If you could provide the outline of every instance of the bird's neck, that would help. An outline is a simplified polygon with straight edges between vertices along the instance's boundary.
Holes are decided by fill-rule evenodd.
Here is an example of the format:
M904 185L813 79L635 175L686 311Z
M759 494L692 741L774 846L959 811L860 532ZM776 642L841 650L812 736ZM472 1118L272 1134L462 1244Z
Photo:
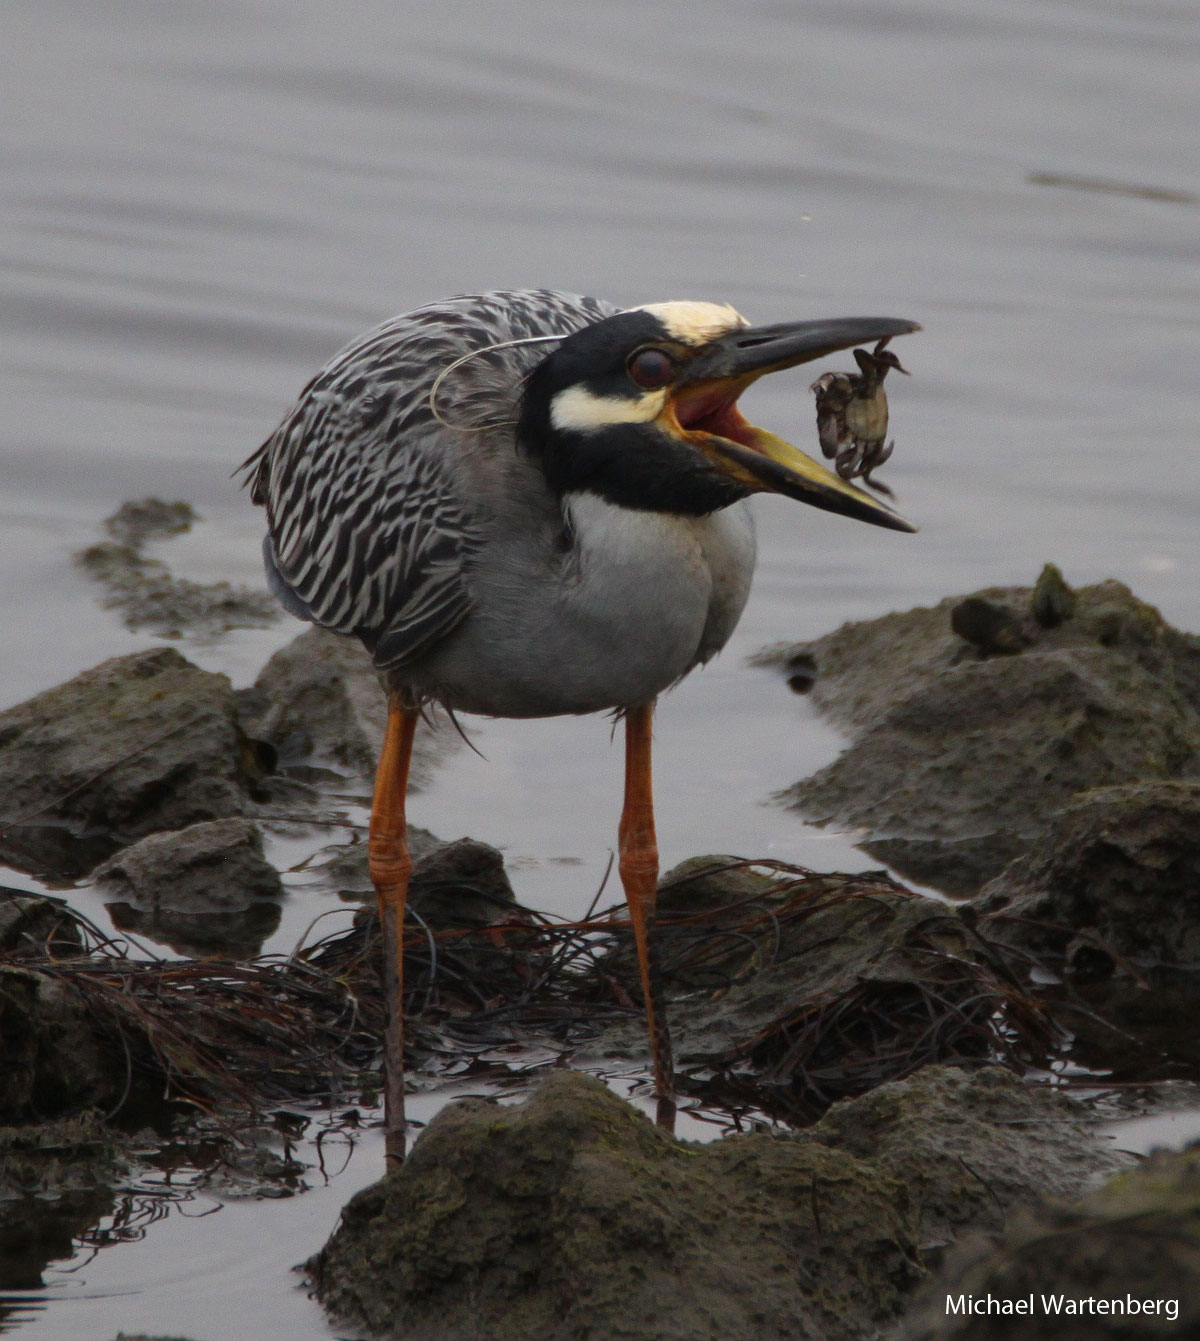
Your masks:
M518 427L518 446L538 463L551 489L561 498L574 494L591 494L608 503L626 509L694 517L711 514L747 497L747 491L737 482L713 469L699 451L666 435L651 424L619 424L584 432L566 432L553 428L547 417L524 411Z

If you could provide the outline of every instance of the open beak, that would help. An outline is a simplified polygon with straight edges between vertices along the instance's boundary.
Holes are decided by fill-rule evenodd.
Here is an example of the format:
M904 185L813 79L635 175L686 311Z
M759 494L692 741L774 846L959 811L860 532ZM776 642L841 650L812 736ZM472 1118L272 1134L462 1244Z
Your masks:
M899 531L912 532L916 529L883 503L844 480L783 439L750 424L738 410L737 399L758 377L817 359L846 348L922 329L916 322L889 318L842 318L737 329L721 337L694 358L669 397L662 413L663 427L705 452L715 467L753 491L772 491L820 508Z

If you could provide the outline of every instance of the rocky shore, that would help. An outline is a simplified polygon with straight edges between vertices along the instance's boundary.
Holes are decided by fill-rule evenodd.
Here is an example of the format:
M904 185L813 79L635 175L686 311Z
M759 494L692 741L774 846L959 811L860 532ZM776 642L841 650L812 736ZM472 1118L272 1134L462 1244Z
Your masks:
M1134 1164L1098 1132L1114 1083L1149 1108L1168 1085L1200 1079L1195 1028L1200 962L1200 639L1174 630L1117 582L1073 591L1051 569L1031 588L990 590L842 630L767 658L850 736L845 754L785 798L811 819L862 829L867 852L948 899L909 889L888 873L824 874L724 855L699 857L663 877L658 928L682 1097L728 1130L706 1145L667 1138L599 1079L645 1063L636 964L622 906L570 925L520 906L494 849L418 835L408 951L409 1066L421 1085L468 1062L492 1097L450 1103L426 1128L401 1172L357 1195L307 1269L313 1288L338 1323L381 1338L811 1338L1165 1336L1163 1317L1088 1318L1089 1330L1063 1330L1061 1318L967 1319L945 1314L945 1296L1122 1291L1177 1299L1181 1327L1200 1325L1200 1211L1195 1149ZM105 898L113 925L174 953L137 955L55 896L0 889L0 1290L33 1287L162 1142L151 1130L206 1151L213 1177L257 1196L303 1191L303 1164L279 1149L268 1115L283 1105L374 1102L382 1008L363 842L337 816L337 796L366 791L383 717L367 659L350 644L311 629L274 656L253 687L240 692L169 647L117 658L0 715L3 862L51 885L86 880ZM332 894L365 901L352 928L284 958L259 955L289 896L263 837L300 831L319 849L306 872ZM113 533L105 564L146 565L137 534ZM417 782L435 767L446 732L421 739ZM1076 1098L1065 1077L1086 1067L1092 1074Z
M864 849L906 877L959 896L971 895L1027 850L1070 798L1098 787L1177 780L1200 783L1200 638L1177 631L1119 582L1106 582L1071 592L1051 565L1033 588L997 588L842 628L815 642L771 649L760 660L780 667L851 740L835 763L796 784L783 798L810 821L864 830Z

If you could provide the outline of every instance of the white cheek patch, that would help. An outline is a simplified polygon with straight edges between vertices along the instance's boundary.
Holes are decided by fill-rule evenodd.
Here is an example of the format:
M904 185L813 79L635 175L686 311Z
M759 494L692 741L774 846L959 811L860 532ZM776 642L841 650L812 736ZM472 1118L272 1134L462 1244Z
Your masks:
M749 322L730 305L703 302L673 301L644 305L633 310L645 311L656 317L671 337L689 346L699 347L733 330L748 326Z
M580 386L572 386L558 393L551 399L550 418L553 426L560 430L585 432L615 425L648 422L656 419L666 405L667 389L648 391L639 396L623 397L599 396Z

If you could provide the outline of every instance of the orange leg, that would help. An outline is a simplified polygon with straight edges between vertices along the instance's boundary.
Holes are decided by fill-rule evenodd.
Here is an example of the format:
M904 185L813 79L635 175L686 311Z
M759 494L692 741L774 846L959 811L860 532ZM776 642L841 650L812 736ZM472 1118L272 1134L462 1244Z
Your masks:
M404 1092L403 928L405 907L412 864L408 849L405 801L413 744L419 712L401 707L391 698L385 737L377 769L369 833L369 872L377 894L382 939L386 1019L384 1055L385 1085L385 1149L389 1169L398 1168L405 1158L406 1134Z
M619 834L619 868L634 931L643 988L654 1070L658 1125L673 1134L676 1111L671 1043L665 1013L659 1008L656 965L651 944L657 891L658 859L653 813L651 755L653 704L630 709L625 716L626 738L625 796Z

